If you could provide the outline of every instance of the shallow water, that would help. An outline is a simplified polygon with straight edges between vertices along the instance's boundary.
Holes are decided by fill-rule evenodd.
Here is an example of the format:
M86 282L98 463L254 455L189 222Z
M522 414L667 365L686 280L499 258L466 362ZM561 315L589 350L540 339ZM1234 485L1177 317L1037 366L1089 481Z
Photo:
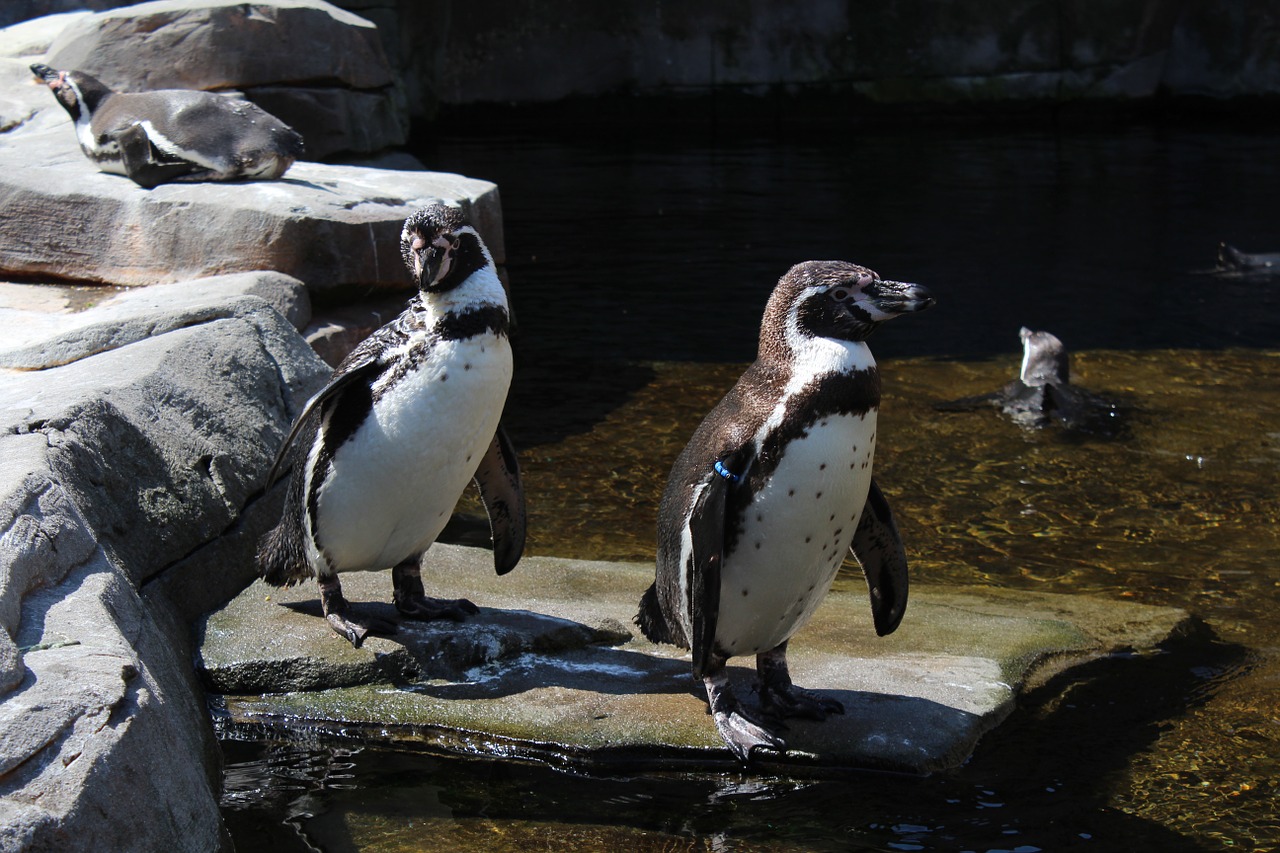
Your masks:
M814 782L731 774L720 777L581 778L538 767L332 745L229 742L225 812L240 850L588 849L595 850L847 850L1272 849L1280 845L1280 566L1280 280L1207 276L1219 238L1248 251L1277 251L1275 138L1268 135L1133 129L1105 134L835 133L744 140L722 136L677 144L649 139L442 139L422 151L431 166L493 179L502 186L510 274L520 328L508 427L521 452L530 511L530 552L600 559L652 560L656 506L669 465L695 425L751 358L763 299L790 262L837 256L934 288L938 308L887 324L871 341L885 379L876 475L898 514L916 583L965 583L1093 595L1184 607L1204 622L1205 631L1158 653L1098 663L1033 695L957 772L920 779L868 774ZM1052 330L1073 350L1073 381L1119 403L1125 429L1117 438L1022 431L991 410L942 414L931 403L993 390L1017 372L1019 325ZM838 582L861 584L855 568Z

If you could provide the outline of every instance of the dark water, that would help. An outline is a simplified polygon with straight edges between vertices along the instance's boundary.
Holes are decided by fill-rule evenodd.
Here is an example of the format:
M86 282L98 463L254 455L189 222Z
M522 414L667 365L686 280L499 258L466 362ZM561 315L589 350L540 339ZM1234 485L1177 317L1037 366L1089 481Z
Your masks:
M886 325L871 342L886 380L876 472L899 513L916 583L965 583L1093 595L1183 607L1203 621L1201 631L1156 653L1099 662L1031 696L960 771L921 779L865 773L819 782L755 776L582 778L540 767L327 744L227 743L226 817L241 850L587 849L592 850L1270 850L1280 846L1280 494L1280 279L1208 276L1220 238L1249 251L1280 251L1274 204L1280 185L1274 135L1140 128L1104 133L980 133L939 129L878 135L855 129L814 129L768 138L455 138L439 139L421 152L431 167L493 179L503 188L508 264L521 331L508 427L521 449L531 512L531 552L603 559L652 559L655 506L670 462L702 415L752 359L760 312L771 286L791 262L840 257L933 288L939 307ZM1121 402L1129 430L1116 440L1025 433L990 412L939 414L931 402L994 389L1017 371L1019 325L1052 330L1072 348L1075 381Z

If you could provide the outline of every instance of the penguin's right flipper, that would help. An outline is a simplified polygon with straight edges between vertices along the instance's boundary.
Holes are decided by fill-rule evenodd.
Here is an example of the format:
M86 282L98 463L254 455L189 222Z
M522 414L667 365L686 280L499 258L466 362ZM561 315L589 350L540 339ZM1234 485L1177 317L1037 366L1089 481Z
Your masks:
M687 573L688 609L692 626L691 644L693 675L701 679L713 665L715 636L718 625L721 569L723 558L723 551L727 482L719 476L714 474L697 495L690 516L689 523L692 551L688 564L681 568Z
M515 448L500 425L473 477L490 520L496 572L501 576L512 570L521 558L526 537L526 506Z
M878 636L884 636L894 631L903 617L908 597L908 567L904 546L890 507L873 478L857 529L851 544L851 551L861 566L869 587L874 625Z
M344 362L326 385L308 400L294 421L279 449L267 476L265 488L270 488L282 472L282 466L288 455L288 451L310 416L323 404L357 382L371 383L382 367L376 359L371 357L365 360L350 364Z
M171 181L192 171L192 164L182 161L176 161L163 155L154 147L142 124L135 124L112 134L119 147L126 175L142 188L151 189L160 184Z

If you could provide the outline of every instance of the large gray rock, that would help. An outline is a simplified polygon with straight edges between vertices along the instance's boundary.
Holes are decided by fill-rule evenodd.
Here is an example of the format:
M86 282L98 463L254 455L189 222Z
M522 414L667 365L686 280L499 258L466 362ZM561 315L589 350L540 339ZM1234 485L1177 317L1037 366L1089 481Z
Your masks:
M322 0L271 0L245 3L234 0L158 0L101 12L75 20L53 40L46 57L51 67L87 71L114 88L158 89L167 88L222 89L332 81L353 89L378 89L394 82L375 25Z
M310 320L310 301L303 283L277 272L258 271L120 291L111 291L91 308L79 312L50 311L47 306L25 308L20 306L38 301L37 293L58 289L42 285L0 284L0 368L41 369L65 364L176 329L259 309L255 303L234 301L233 297L246 295L260 297L298 329L304 328Z
M642 592L652 580L651 566L529 557L510 575L495 578L488 551L437 543L424 559L424 579L430 595L469 597L482 607L480 614L462 625L402 622L395 636L367 638L359 650L334 635L319 614L314 584L279 590L258 582L203 622L198 648L206 681L220 694L229 723L289 730L334 729L377 741L427 743L437 747L609 769L675 766L719 771L735 761L716 733L689 669L688 655L644 641L630 624ZM920 773L956 767L970 755L978 740L1010 714L1018 694L1079 663L1116 652L1153 647L1190 624L1184 611L1083 598L985 589L914 588L906 619L887 639L874 636L864 585L843 582L791 645L789 657L795 682L843 702L848 712L820 724L789 720L789 753L779 761L790 774L830 766L878 768ZM358 610L393 619L390 572L344 574L344 592ZM742 698L750 704L748 660L737 660L730 669Z
M311 290L377 285L403 287L408 281L399 250L399 236L405 217L432 198L452 199L466 209L499 263L504 259L498 187L488 182L445 173L396 171L298 162L281 181L167 184L146 191L122 176L99 173L78 149L70 122L64 117L57 126L12 131L0 154L0 275L133 285L178 281L234 272L274 269L304 281Z
M187 306L191 325L156 322L149 337L97 340L110 324L72 318L94 343L64 366L22 372L0 371L0 850L129 849L211 850L228 845L217 806L218 753L198 686L192 680L188 619L250 581L253 541L271 516L270 501L258 499L263 473L292 417L329 372L280 313L242 281L222 281L224 307L206 312L194 296L219 289L217 281L170 288L171 305ZM257 286L301 323L305 316L305 295L296 284L259 276ZM95 312L137 332L138 294L127 294ZM202 559L210 541L222 542L218 563Z

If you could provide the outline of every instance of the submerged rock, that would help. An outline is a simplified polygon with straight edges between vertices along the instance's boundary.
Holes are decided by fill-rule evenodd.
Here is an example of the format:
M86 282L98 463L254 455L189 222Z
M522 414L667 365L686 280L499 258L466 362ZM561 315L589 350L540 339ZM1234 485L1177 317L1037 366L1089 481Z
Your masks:
M688 655L644 641L630 626L640 594L653 577L649 566L528 557L508 577L493 577L490 554L478 549L436 544L424 560L424 580L431 595L468 596L482 606L480 615L462 624L403 625L396 636L368 638L361 650L352 650L311 613L317 593L312 584L283 591L256 584L202 622L198 643L202 676L220 700L224 724L281 731L326 729L373 742L411 742L445 750L537 759L589 768L673 767L719 769L736 763L706 714L705 698L689 672ZM866 615L865 590L851 583L834 590L789 649L795 683L845 703L847 713L820 723L789 721L790 752L773 762L794 773L829 768L877 768L922 774L957 766L969 756L978 740L1011 713L1017 694L1078 663L1124 650L1152 648L1186 626L1189 617L1179 610L1060 595L915 587L906 618L896 634L877 639ZM343 587L356 606L389 614L390 572L345 574ZM731 678L753 678L748 668L733 666Z

